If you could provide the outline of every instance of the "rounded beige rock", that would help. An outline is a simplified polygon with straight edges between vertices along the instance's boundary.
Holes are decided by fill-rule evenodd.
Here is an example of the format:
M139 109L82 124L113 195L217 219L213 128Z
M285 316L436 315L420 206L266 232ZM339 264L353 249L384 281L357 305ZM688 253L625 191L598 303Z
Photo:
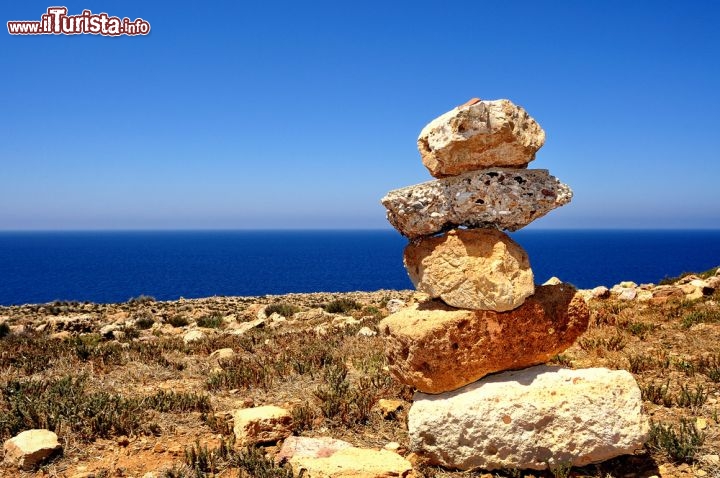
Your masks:
M430 237L408 244L404 254L404 263L412 282L419 291L427 293L433 298L439 298L448 305L459 308L479 310L507 311L519 307L534 291L533 275L527 253L507 235L495 229L476 229L472 230L453 230L441 236Z

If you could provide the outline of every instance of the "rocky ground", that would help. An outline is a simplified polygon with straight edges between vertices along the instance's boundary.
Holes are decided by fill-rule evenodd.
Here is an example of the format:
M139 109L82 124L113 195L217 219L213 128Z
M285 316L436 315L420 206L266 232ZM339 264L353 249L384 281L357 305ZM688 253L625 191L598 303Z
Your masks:
M298 436L339 438L361 449L386 449L405 457L412 464L414 476L437 477L483 476L720 477L720 280L713 270L700 275L683 277L662 285L622 283L609 290L602 288L584 291L592 312L590 327L572 347L553 359L555 364L571 368L600 367L629 370L642 389L645 411L652 421L650 440L643 452L579 469L555 468L546 472L456 472L423 464L423 459L408 451L406 420L413 389L400 385L388 374L377 324L383 317L421 296L411 291L242 297L222 297L164 302L141 296L121 305L66 302L0 308L0 443L28 429L47 429L56 432L63 452L31 471L22 471L8 458L0 467L0 476L111 477L186 477L205 476L288 477L293 473L274 462L281 443L272 441L259 448L234 443L233 414L237 409L274 404L288 411L291 417L288 433Z

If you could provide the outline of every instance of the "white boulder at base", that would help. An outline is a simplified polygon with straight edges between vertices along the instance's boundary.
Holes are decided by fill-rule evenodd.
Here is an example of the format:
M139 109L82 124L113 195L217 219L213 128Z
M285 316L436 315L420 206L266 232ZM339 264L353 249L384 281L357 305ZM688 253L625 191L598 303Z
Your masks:
M58 437L54 432L43 429L33 429L22 432L5 442L3 447L5 456L4 461L15 465L21 469L27 471L33 470L44 461L62 450Z
M633 452L642 448L649 431L647 420L641 413L641 393L632 375L626 371L613 371L602 368L572 370L543 365L494 375L454 391L436 395L416 393L409 414L409 433L412 450L429 458L431 463L462 470L531 469L540 470L561 464L583 466Z

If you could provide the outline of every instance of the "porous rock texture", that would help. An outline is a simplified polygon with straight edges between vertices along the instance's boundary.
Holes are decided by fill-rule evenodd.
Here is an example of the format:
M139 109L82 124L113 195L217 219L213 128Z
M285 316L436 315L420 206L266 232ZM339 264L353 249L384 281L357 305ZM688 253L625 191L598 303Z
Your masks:
M439 393L454 390L471 383L488 374L509 369L517 369L547 362L550 358L566 349L586 330L589 319L589 310L581 295L569 284L538 287L535 294L526 300L522 306L510 312L474 311L452 308L437 300L414 304L386 318L379 323L379 328L386 336L386 351L390 372L401 382L427 393Z
M54 432L44 429L30 429L22 432L5 442L3 447L4 451L4 461L13 464L19 468L26 471L32 470L46 460L61 451L62 447L58 441L58 437Z
M400 233L411 239L429 235L460 226L471 228L486 227L515 231L525 226L556 208L566 204L572 199L572 190L544 169L519 169L493 168L479 171L473 171L456 176L427 182L390 191L381 201L387 210L387 219Z
M424 127L418 138L418 146L423 163L434 177L442 177L456 175L464 172L496 166L503 167L524 167L535 158L535 154L545 142L545 133L536 121L522 108L505 99L488 101L472 100L436 118Z
M410 277L417 290L429 294L431 298L439 298L447 304L454 307L479 310L508 311L520 306L534 291L533 275L527 253L506 234L495 229L475 229L471 230L454 230L440 236L428 237L407 245L404 252L404 263Z
M413 450L427 456L432 463L459 469L542 469L563 464L582 466L640 450L648 435L648 421L641 413L641 393L630 372L596 368L573 370L543 366L493 375L459 390L439 395L416 394L409 415L409 434Z
M292 432L292 416L290 412L283 408L271 405L240 409L235 411L233 415L234 423L234 433L237 446L245 446L263 443L275 442L283 439L289 436Z
M412 474L412 466L410 462L396 453L389 451L350 447L340 449L327 456L319 457L296 455L288 460L295 474L307 478L410 478Z

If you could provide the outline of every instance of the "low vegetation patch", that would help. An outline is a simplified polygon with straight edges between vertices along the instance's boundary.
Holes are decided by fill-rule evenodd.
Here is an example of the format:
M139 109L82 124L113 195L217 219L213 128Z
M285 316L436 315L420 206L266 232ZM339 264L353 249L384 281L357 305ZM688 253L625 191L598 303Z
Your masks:
M168 323L174 327L184 327L188 325L189 325L189 321L186 316L180 315L174 315L170 317L169 316Z
M122 396L105 392L89 392L86 388L87 376L74 377L67 376L56 380L39 380L9 381L0 390L1 399L0 406L0 436L4 440L26 429L43 428L58 432L69 430L73 432L81 439L87 441L100 437L107 437L113 435L128 435L138 432L152 432L156 427L146 417L138 401L126 399Z
M282 316L287 318L291 318L294 314L300 310L298 307L287 303L277 303L268 305L265 309L265 313L268 317L274 313L276 313Z
M701 448L704 442L705 438L704 434L699 431L693 423L683 418L677 426L673 425L651 422L651 428L647 446L666 455L669 459L675 462L689 463L693 463Z
M354 310L360 309L361 305L354 300L349 298L341 298L330 302L323 307L326 312L333 313L346 314Z
M223 322L223 318L221 314L215 313L215 314L204 316L197 320L197 326L205 328L219 328Z
M407 412L414 390L395 381L387 369L383 336L357 336L361 325L376 329L389 299L411 300L408 292L321 294L250 298L224 297L167 302L145 299L123 304L89 304L72 302L0 308L0 379L0 442L27 428L48 428L57 432L64 447L64 456L46 467L51 476L57 469L71 477L83 471L81 465L101 476L142 476L149 470L158 476L192 478L216 476L290 478L291 471L275 464L271 457L276 448L239 448L232 444L232 409L273 404L289 409L294 419L293 434L305 436L329 436L376 449L393 440L408 449ZM595 320L577 343L552 359L551 363L573 368L602 367L630 370L639 383L645 412L655 420L647 452L573 470L553 461L551 469L533 476L652 476L662 464L673 477L684 462L713 473L700 458L720 448L717 395L720 391L720 329L714 300L620 301L613 297L588 301ZM209 333L202 339L185 345L181 328L193 323L206 327L224 328L224 318L265 306L265 313L291 317L298 312L321 307L332 313L364 319L341 327L322 313L272 327L256 327L236 336L231 330ZM424 477L455 478L468 474L420 464L414 470ZM378 399L401 399L406 405L390 418L377 411ZM106 324L128 320L132 327L118 328L124 335L102 337L96 332ZM229 359L209 359L210 353L227 348L234 350ZM496 471L497 477L522 476L522 472ZM116 461L118 450L129 458L123 464Z
M68 430L87 442L96 438L141 433L157 433L159 428L147 411L152 410L162 413L176 413L194 411L207 413L212 410L209 395L191 392L159 391L151 395L130 397L103 391L91 391L88 386L88 375L82 375L78 377L67 376L54 380L15 380L5 383L0 389L0 442L26 429L43 428L61 433Z
M691 327L694 325L702 323L720 323L720 310L712 310L705 309L693 311L685 315L682 320L682 327L686 329Z
M206 445L202 445L198 442L185 450L185 466L166 472L165 477L170 478L202 478L215 475L225 471L236 471L239 478L291 478L295 477L290 469L277 465L273 460L268 458L262 449L254 447L236 448L232 439L228 441L222 440L218 447L210 449Z
M4 322L3 322L1 323L0 324L0 339L1 339L7 336L10 332L10 328L8 324Z

